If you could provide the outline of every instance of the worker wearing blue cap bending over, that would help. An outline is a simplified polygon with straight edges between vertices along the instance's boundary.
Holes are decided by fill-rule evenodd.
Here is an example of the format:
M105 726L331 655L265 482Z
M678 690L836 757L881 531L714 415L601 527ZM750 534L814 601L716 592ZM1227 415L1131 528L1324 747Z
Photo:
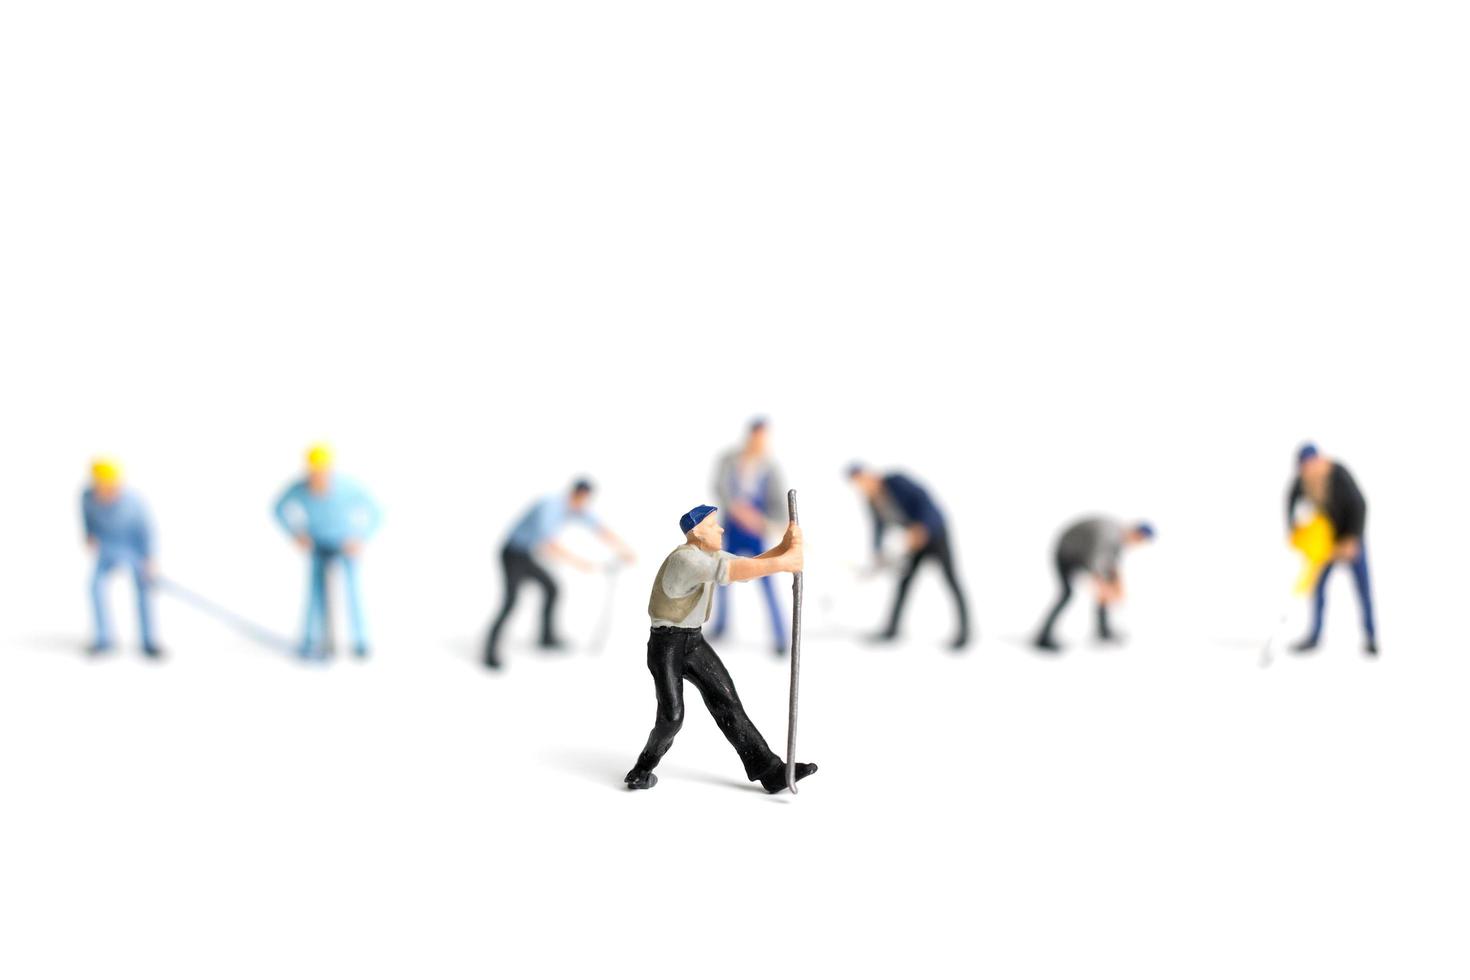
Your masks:
M1075 522L1064 531L1056 546L1055 561L1061 589L1060 596L1050 612L1034 645L1043 650L1057 653L1061 649L1054 637L1056 622L1072 597L1071 577L1080 572L1091 574L1095 584L1097 604L1097 638L1103 642L1114 642L1117 638L1109 627L1108 608L1123 598L1123 588L1120 565L1125 548L1152 540L1156 534L1149 523L1137 523L1130 527L1110 518L1094 517Z
M1305 443L1298 451L1298 474L1290 489L1287 505L1288 533L1293 529L1297 504L1305 498L1332 523L1334 531L1334 549L1331 559L1324 564L1314 590L1311 628L1308 635L1292 647L1295 653L1308 653L1318 646L1322 630L1326 582L1336 563L1347 564L1352 571L1361 609L1365 637L1364 652L1370 656L1377 656L1376 631L1364 537L1367 505L1364 497L1353 477L1343 465L1321 454L1313 443Z
M896 524L904 527L907 561L896 591L891 614L886 629L874 638L880 641L892 641L897 637L900 621L910 585L924 559L933 559L941 568L956 604L957 629L949 648L957 652L963 650L970 640L967 603L955 569L952 549L944 517L927 491L917 483L901 473L880 474L854 463L847 471L849 479L869 503L873 519L873 543L875 553L881 556L883 534L888 525Z
M658 714L644 749L624 780L630 789L649 789L658 782L653 770L671 746L684 718L683 682L687 679L697 688L716 723L740 757L749 780L759 782L767 792L776 793L787 787L784 761L773 752L747 715L724 664L702 635L702 626L709 618L716 586L787 572L801 572L804 563L801 530L790 522L780 544L754 557L739 557L721 549L725 529L716 520L717 508L703 504L682 515L679 524L687 540L667 557L657 573L647 608L652 622L646 660L655 682ZM794 774L798 780L816 772L815 764L797 763Z

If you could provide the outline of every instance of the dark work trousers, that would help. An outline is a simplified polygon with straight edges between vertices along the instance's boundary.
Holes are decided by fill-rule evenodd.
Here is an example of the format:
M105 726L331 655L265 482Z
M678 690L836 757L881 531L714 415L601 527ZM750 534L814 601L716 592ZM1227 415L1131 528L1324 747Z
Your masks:
M1057 601L1047 617L1038 638L1039 642L1052 642L1056 622L1072 597L1073 591L1070 578L1075 574L1089 571L1085 563L1059 555L1056 559L1056 567L1060 585L1060 594ZM1097 626L1097 634L1100 639L1108 639L1112 636L1109 624L1107 606L1099 601L1096 608Z
M515 605L521 585L528 579L534 580L544 591L541 626L541 643L546 646L554 642L553 616L558 593L557 586L548 572L526 551L506 545L501 555L505 578L505 589L502 607L490 631L486 645L486 656L493 659L498 656L498 646L500 633Z
M657 701L656 721L646 744L635 765L635 771L652 771L670 747L684 720L683 681L688 679L700 693L711 715L742 761L748 778L754 780L783 762L769 747L746 713L725 666L697 628L654 627L651 631L647 652L647 662L654 679Z
M947 535L938 535L929 538L923 548L910 554L907 565L899 581L886 634L890 636L896 635L903 609L912 580L924 560L931 558L939 563L955 601L957 614L957 637L962 639L968 636L968 620L967 603L955 571Z
M1352 571L1360 605L1364 632L1368 641L1376 643L1376 629L1372 604L1366 546L1360 540L1357 557L1351 562L1345 562ZM1308 642L1315 644L1319 641L1322 630L1326 587L1329 576L1337 562L1329 561L1322 569L1314 591L1312 606L1312 620Z

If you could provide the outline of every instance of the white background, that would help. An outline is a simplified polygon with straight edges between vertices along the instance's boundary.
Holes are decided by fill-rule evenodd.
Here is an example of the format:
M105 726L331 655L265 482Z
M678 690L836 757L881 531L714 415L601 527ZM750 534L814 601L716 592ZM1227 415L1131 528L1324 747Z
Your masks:
M0 973L11 976L915 975L1233 977L1465 976L1466 871L1464 564L1460 561L1467 191L1465 16L1452 3L1034 4L338 4L15 3L0 14L0 397L5 562L0 563ZM810 555L801 756L822 765L796 799L753 793L698 701L651 794L619 788L654 712L643 656L645 591L685 509L706 499L713 459L757 412L773 418L773 446L801 494ZM116 453L157 516L164 572L284 634L298 628L305 570L268 515L307 443L323 437L383 501L387 520L364 565L375 656L370 663L301 668L166 599L158 611L169 663L149 666L131 649L90 663L77 499L90 455ZM599 482L598 510L641 558L617 585L609 648L546 660L525 649L534 613L517 616L506 675L487 676L474 660L498 591L497 541L527 502L585 471ZM1348 463L1365 488L1384 657L1362 659L1348 576L1333 584L1325 649L1315 658L1258 666L1296 570L1282 542L1281 507L1295 444L1308 437ZM874 651L853 639L882 618L890 582L859 579L865 514L839 475L850 458L904 468L932 487L949 514L982 641L961 659L939 652L950 610L933 572L919 579L903 646ZM1129 559L1128 648L1090 648L1084 601L1065 622L1068 656L1043 661L1023 647L1052 595L1048 542L1068 519L1091 510L1152 519L1160 540ZM785 670L768 653L754 587L742 586L725 660L771 742L784 742ZM565 573L564 630L585 646L606 596L601 579ZM112 595L124 639L133 639L129 594Z

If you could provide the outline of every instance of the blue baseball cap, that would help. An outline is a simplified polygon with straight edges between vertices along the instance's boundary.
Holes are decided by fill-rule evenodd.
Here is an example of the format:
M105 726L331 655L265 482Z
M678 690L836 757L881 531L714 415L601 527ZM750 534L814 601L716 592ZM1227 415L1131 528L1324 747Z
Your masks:
M1137 523L1133 528L1134 532L1146 539L1153 540L1156 536L1155 527L1146 521Z
M1320 454L1317 446L1311 442L1307 442L1300 447L1297 454L1298 466L1312 459L1317 458Z
M682 532L687 535L691 530L711 514L716 512L718 508L710 505L699 505L690 510L680 518L679 524Z

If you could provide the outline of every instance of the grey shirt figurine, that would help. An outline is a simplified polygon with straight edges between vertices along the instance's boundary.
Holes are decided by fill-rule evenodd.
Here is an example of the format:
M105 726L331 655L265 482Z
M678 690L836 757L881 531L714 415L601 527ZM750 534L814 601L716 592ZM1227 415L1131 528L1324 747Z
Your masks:
M1103 517L1095 517L1076 522L1064 532L1057 545L1058 560L1077 568L1082 568L1106 579L1116 579L1127 532L1121 521Z
M1059 596L1046 618L1034 645L1043 650L1056 653L1061 649L1054 636L1057 621L1072 596L1071 577L1078 572L1086 572L1095 578L1098 593L1097 608L1097 636L1100 641L1111 642L1117 639L1109 624L1108 607L1122 597L1121 563L1124 547L1153 539L1153 526L1142 522L1129 526L1119 521L1104 517L1090 517L1075 522L1066 528L1056 545L1055 560L1060 589Z

